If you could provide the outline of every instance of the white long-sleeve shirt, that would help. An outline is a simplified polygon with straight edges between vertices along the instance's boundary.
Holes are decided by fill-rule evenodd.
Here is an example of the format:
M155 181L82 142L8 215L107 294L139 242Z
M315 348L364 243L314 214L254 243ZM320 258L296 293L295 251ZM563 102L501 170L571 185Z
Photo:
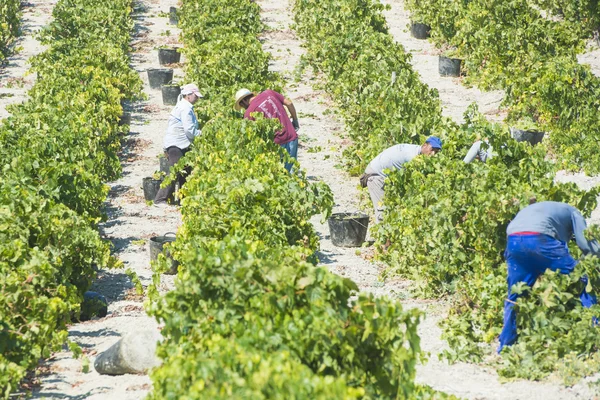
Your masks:
M475 158L479 157L480 161L486 163L487 159L492 158L492 147L488 145L487 150L481 150L482 141L476 141L472 146L463 161L468 164L468 163L472 162Z
M164 138L163 146L166 149L173 146L177 147L183 150L189 147L195 138L201 134L201 130L198 129L198 122L193 109L193 105L183 97L171 112L168 122L167 132Z

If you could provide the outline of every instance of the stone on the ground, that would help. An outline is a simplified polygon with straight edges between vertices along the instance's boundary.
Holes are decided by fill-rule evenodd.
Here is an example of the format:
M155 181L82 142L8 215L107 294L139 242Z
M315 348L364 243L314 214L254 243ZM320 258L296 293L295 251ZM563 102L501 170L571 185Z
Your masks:
M155 354L158 342L162 340L162 336L158 330L144 330L128 334L96 358L94 365L97 372L101 374L108 375L139 374L146 373L151 369L160 365L160 361Z

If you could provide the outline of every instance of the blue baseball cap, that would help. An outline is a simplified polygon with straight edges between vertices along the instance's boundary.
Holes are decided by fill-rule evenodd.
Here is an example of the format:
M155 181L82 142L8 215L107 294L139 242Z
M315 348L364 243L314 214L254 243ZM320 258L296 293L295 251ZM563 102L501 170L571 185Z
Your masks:
M429 143L432 147L433 148L442 149L442 143L441 139L435 136L430 136L426 141L426 143Z

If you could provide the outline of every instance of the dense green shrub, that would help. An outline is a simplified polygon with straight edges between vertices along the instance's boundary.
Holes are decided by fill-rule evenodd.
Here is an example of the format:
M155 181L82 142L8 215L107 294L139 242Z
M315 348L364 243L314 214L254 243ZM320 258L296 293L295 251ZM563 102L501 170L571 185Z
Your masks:
M3 0L2 4L0 4L0 64L2 64L10 53L12 44L19 33L20 23L20 12L21 0Z

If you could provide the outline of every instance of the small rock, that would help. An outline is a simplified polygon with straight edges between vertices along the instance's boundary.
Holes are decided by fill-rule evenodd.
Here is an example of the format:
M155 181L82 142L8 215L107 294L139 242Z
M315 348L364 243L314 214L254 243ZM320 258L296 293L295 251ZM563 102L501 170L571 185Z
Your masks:
M158 342L162 341L162 336L159 331L153 330L145 330L128 334L96 358L94 365L97 372L101 374L110 375L136 374L145 373L152 368L160 365L160 361L155 355Z

